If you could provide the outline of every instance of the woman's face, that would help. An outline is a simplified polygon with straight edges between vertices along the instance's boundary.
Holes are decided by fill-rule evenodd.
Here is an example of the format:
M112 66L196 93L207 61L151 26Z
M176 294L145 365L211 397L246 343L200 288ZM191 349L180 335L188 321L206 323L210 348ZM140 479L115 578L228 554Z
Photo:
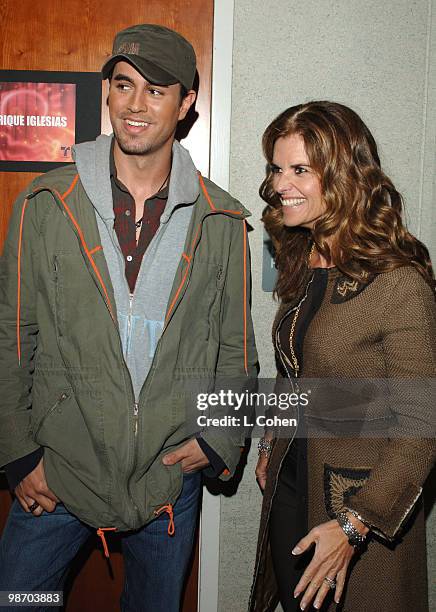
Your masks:
M283 221L284 225L291 227L299 226L312 229L315 221L325 212L325 205L322 198L320 181L318 176L309 164L302 135L292 134L280 138L275 142L273 154L273 162L271 167L273 174L273 187L280 197L282 207Z

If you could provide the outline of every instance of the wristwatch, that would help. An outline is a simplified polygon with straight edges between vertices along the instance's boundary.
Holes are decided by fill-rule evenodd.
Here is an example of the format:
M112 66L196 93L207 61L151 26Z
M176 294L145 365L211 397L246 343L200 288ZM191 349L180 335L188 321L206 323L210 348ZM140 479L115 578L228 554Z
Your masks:
M349 519L346 512L341 512L336 515L336 519L346 535L350 544L356 549L361 549L364 544L366 540L366 536L360 533Z

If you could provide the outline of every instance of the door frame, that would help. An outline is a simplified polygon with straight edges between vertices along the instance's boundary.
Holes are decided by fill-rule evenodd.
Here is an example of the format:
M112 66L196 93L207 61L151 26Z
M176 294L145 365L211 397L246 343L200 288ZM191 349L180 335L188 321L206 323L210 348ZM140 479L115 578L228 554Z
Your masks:
M213 52L212 67L211 133L210 178L226 191L229 187L232 77L234 0L214 0ZM221 500L219 495L211 495L204 486L200 524L198 594L198 612L218 612L219 592L220 521Z

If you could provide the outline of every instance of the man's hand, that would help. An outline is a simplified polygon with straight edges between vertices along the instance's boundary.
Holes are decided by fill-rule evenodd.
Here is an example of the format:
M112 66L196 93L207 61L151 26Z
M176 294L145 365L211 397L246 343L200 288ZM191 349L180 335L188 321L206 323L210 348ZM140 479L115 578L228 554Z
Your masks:
M22 507L26 512L30 512L29 508L36 502L40 505L31 513L35 516L40 516L44 510L51 513L55 508L59 500L48 487L43 466L43 459L41 459L36 468L25 477L15 488L15 494Z
M181 462L183 473L189 473L198 471L209 465L209 461L199 445L196 439L192 439L177 450L168 454L163 457L162 461L164 465L172 465Z

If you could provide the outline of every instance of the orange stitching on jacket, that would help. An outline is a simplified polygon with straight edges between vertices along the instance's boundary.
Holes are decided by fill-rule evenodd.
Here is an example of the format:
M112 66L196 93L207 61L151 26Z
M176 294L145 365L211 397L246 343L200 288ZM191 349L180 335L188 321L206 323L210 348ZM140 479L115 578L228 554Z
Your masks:
M18 250L17 257L17 307L16 326L17 344L18 364L21 365L21 334L20 332L21 316L20 310L21 306L21 260L22 240L24 217L25 211L28 203L28 199L26 198L23 203L21 214L19 230Z
M17 307L16 324L17 346L18 364L21 365L21 333L20 329L21 325L21 261L22 242L24 218L25 211L28 203L28 197L23 202L20 221L17 260ZM101 249L101 246L97 247L91 251L89 251L83 236L82 230L72 214L69 208L63 198L69 195L76 185L78 178L78 173L73 180L70 186L62 197L56 190L53 190L60 199L75 226L78 231L80 239L85 250L87 256L95 272L104 292L111 317L114 319L112 308L106 288L99 271L93 260L92 255L95 251ZM32 193L36 193L50 188L39 186L41 187Z
M165 319L165 322L167 322L173 309L173 308L187 277L190 265L190 260L189 258L188 263L186 269L181 282L176 293L172 302L168 310L168 312Z
M191 254L190 259L191 259L197 239L200 229L201 225L199 223L199 227L198 225L197 230L191 245Z
M216 208L213 203L206 189L202 175L199 172L199 180L203 190L204 194L209 205L212 210L216 210Z
M105 537L104 531L115 531L118 529L114 527L108 527L106 528L98 528L97 531L97 535L101 538L103 546L105 557L109 558L109 552Z
M62 198L64 198L68 197L73 190L76 185L79 178L79 174L76 174L71 184L67 190L62 196Z
M101 250L102 250L102 246L100 245L98 245L89 252L90 254L91 255L92 255L97 252Z
M243 310L244 332L244 369L247 376L248 376L248 365L247 342L247 228L245 218L243 221L244 225L243 232L243 257L244 269L243 280L244 284L243 301ZM228 212L236 214L242 214L242 212L222 209L216 209L207 191L203 178L199 172L199 180L206 198L212 210L219 212Z
M169 318L187 277L191 263L192 259L192 255L199 232L201 225L199 225L196 232L194 239L191 246L191 255L189 256L184 253L183 252L182 256L188 263L187 267L184 274L181 282L179 286L165 318L165 324Z
M203 191L207 201L209 205L213 211L222 212L226 212L234 214L241 215L242 211L229 210L225 209L217 209L213 203L209 195L204 182L202 175L199 173L199 180Z
M77 230L84 249L87 256L101 285L106 299L110 314L114 321L114 317L111 304L106 287L98 269L87 246L80 226L66 203L63 199L61 195L55 190L53 190L60 199L70 218Z
M169 536L173 536L175 532L174 515L173 511L173 507L171 504L167 504L158 509L153 513L157 516L159 516L162 512L166 512L169 516L169 521L168 530L167 532Z

